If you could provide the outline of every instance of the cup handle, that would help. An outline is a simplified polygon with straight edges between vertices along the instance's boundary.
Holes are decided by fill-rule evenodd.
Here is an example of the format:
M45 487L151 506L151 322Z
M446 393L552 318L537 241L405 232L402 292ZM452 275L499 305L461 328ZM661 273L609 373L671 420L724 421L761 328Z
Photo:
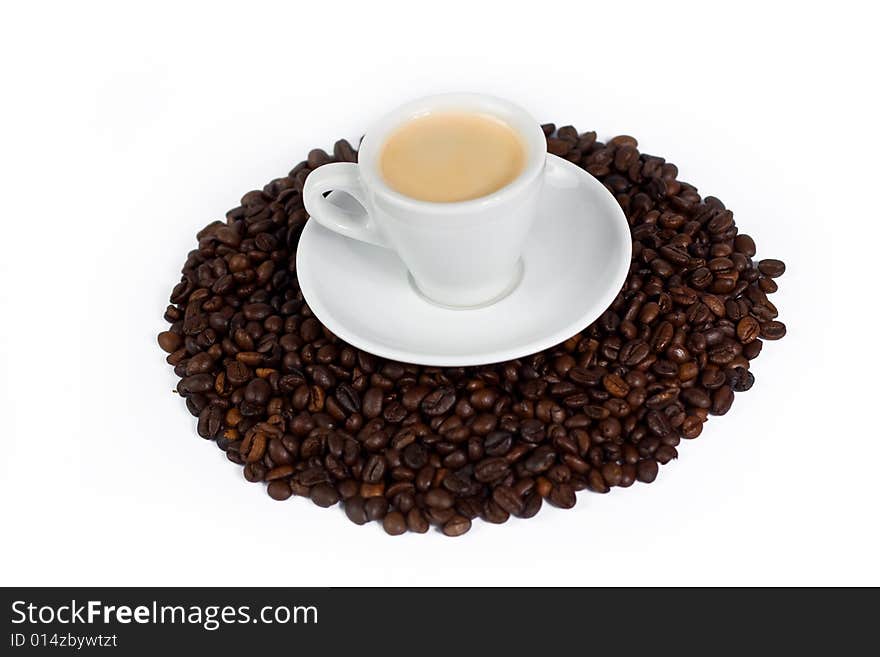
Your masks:
M303 201L306 210L313 219L326 228L350 238L366 242L380 247L391 248L378 229L374 220L367 209L365 190L361 181L357 163L330 163L322 166L311 172L306 179L303 190ZM350 212L329 201L323 194L334 190L344 192L352 196L364 209L361 213Z

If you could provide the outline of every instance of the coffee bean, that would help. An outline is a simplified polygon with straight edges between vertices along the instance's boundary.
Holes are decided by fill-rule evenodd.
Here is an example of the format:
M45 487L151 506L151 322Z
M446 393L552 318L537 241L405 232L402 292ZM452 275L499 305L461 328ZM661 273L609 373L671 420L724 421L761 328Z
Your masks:
M272 312L272 307L267 304L261 303L254 303L252 304L246 304L242 309L245 318L249 320L262 320L269 316Z
M267 471L266 467L260 463L249 463L244 466L243 473L246 480L250 482L259 482L265 479Z
M650 459L640 461L637 465L637 477L639 481L646 483L650 483L654 481L658 473L658 466L657 461Z
M460 515L456 515L451 518L443 525L442 530L445 535L451 537L457 537L469 531L471 527L471 520L466 517Z
M352 522L359 525L365 524L369 519L365 508L364 499L359 496L353 496L346 500L344 504L345 513Z
M391 424L397 424L403 421L407 414L406 410L398 401L393 401L384 408L383 413L383 418Z
M509 486L497 486L492 493L492 499L496 504L507 512L512 515L518 515L523 511L524 503L520 496Z
M245 384L249 382L253 374L250 368L242 362L235 360L227 364L225 371L227 382L231 385L237 387Z
M382 455L374 454L367 459L362 471L362 480L373 485L383 480L386 469L386 460Z
M421 403L422 412L429 417L443 415L451 409L455 402L455 393L453 389L449 387L441 387L425 396Z
M681 397L685 403L698 408L710 408L712 402L708 394L699 388L693 387L682 390Z
M447 509L452 507L454 503L454 498L449 492L443 489L435 488L428 491L425 495L425 502L428 506L440 509Z
M275 500L282 501L288 499L292 494L291 487L286 479L279 479L281 480L272 481L268 486L267 491L270 497L271 497Z
M475 464L474 475L478 482L490 482L495 481L503 477L508 473L509 467L507 460L501 457L489 457Z
M381 388L373 387L366 391L363 398L362 408L364 416L369 419L377 417L381 414L384 400L384 393Z
M483 447L487 456L502 456L510 450L513 442L513 436L510 432L502 430L490 432L485 438Z
M753 386L755 379L754 375L750 371L741 369L741 372L735 382L731 383L734 392L744 392L749 390Z
M542 496L536 492L526 495L523 506L519 516L520 517L525 519L533 517L539 512L542 506L543 502Z
M576 496L572 487L567 484L563 483L561 484L554 485L550 492L549 501L555 506L566 509L571 508L576 505Z
M623 471L621 466L615 462L604 463L601 469L602 476L608 486L612 487L619 485L623 476Z
M594 492L603 494L608 493L610 489L606 483L603 477L600 469L593 468L588 474L587 483L589 489Z
M341 383L336 391L336 398L340 406L349 414L358 413L361 409L361 400L356 390L349 383Z
M456 515L456 508L444 509L440 509L432 507L427 507L422 510L429 523L440 526L444 524L454 516Z
M164 331L159 334L158 341L160 348L170 354L178 350L183 342L181 336L170 331Z
M312 487L311 492L311 500L317 505L326 508L337 504L340 498L338 493L334 487L326 483L321 483Z
M749 257L753 257L756 253L756 248L754 240L749 235L743 234L738 234L734 241L734 247L737 252Z
M752 342L759 337L761 331L761 327L758 321L753 317L748 315L740 319L736 328L737 337L744 345Z
M520 426L520 434L523 440L529 443L537 444L543 441L546 435L545 430L544 423L537 419L530 418L530 419L523 420Z
M771 278L776 278L782 275L785 271L785 265L782 261L773 259L763 259L758 264L758 269L762 274Z
M244 392L244 397L245 401L261 405L265 404L268 400L271 393L271 386L266 380L259 378L254 378L246 385Z
M213 375L204 373L184 377L178 384L178 391L184 395L190 395L200 393L205 393L213 390L215 379Z
M723 415L729 410L733 402L734 394L730 385L723 385L712 393L711 413L715 415Z
M417 508L411 508L406 516L406 522L408 530L417 533L426 533L429 528L429 524L421 510Z
M389 506L387 500L383 497L375 496L367 499L364 504L367 517L370 521L380 520L385 517Z
M661 445L656 451L654 455L658 463L665 464L674 459L677 458L677 452L674 447L667 445Z
M384 517L383 524L384 530L390 535L400 535L406 532L407 528L406 520L403 514L398 511L391 511Z
M629 387L623 378L617 375L606 375L603 379L603 386L612 396L620 398L625 397L629 391Z
M404 449L403 454L403 462L409 467L418 470L428 463L429 457L428 451L423 444L413 442Z
M265 481L272 481L279 479L286 478L294 474L294 468L290 465L281 465L268 470L265 475ZM254 463L249 463L248 466L257 465Z
M527 471L536 474L542 473L549 469L555 462L558 454L549 446L543 446L536 449L524 462L524 466Z
M768 321L760 324L760 337L769 340L778 340L785 336L786 332L786 326L782 322L776 321Z

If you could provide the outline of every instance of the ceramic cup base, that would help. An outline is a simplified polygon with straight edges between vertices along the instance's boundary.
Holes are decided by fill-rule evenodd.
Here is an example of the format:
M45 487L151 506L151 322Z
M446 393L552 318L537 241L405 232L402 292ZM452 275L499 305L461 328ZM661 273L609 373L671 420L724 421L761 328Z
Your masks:
M466 306L446 304L433 299L421 290L411 273L407 271L407 279L409 284L415 293L426 302L438 307L450 310L474 310L488 307L502 300L515 291L523 279L525 268L522 258L519 258L515 266L515 272L509 284L501 292L485 302Z

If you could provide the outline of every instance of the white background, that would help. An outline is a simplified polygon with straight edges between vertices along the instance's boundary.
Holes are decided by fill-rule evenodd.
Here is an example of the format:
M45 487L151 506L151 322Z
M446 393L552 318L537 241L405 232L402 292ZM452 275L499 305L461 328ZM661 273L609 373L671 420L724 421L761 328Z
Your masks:
M878 525L877 277L878 163L875 23L857 4L657 2L288 2L270 3L5 3L0 17L2 246L0 254L0 461L0 583L7 585L305 585L880 584ZM234 206L242 193L285 173L314 146L329 147L341 135L355 141L373 118L411 97L453 90L483 91L511 98L543 121L638 137L642 149L678 163L682 178L723 199L758 245L758 257L778 257L789 265L774 299L790 332L782 342L768 343L753 368L758 380L725 417L711 419L699 439L681 445L679 461L663 468L657 482L599 496L583 492L571 512L545 506L537 518L494 527L478 521L466 536L452 541L438 534L388 537L377 523L362 528L301 498L276 504L211 444L199 439L156 342L167 297L198 229Z

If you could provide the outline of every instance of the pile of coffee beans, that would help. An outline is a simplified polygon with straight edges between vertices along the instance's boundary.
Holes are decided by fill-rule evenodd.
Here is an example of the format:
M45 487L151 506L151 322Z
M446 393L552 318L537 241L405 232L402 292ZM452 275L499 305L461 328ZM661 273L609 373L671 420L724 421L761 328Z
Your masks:
M786 266L774 258L755 261L756 243L736 228L732 212L716 197L701 197L694 186L678 180L676 165L640 152L634 138L620 135L603 144L594 133L543 125L549 152L574 162L600 180L618 200L630 223L633 246L630 273L617 298L596 322L558 346L521 359L481 367L427 367L389 361L351 347L329 332L312 314L298 286L294 255L307 217L302 200L303 183L311 170L333 161L355 162L358 154L346 140L337 142L331 154L315 149L287 175L243 196L240 205L198 233L198 248L190 252L164 315L171 327L157 338L180 381L176 388L197 420L198 435L211 440L275 501L303 495L324 508L342 504L349 519L357 524L380 521L387 533L427 532L433 524L450 537L468 532L475 517L493 523L534 516L546 501L560 508L574 507L580 489L598 493L656 479L659 466L677 458L680 440L698 438L709 415L727 414L736 393L749 390L755 381L749 363L760 354L764 341L781 339L787 330L769 298Z

